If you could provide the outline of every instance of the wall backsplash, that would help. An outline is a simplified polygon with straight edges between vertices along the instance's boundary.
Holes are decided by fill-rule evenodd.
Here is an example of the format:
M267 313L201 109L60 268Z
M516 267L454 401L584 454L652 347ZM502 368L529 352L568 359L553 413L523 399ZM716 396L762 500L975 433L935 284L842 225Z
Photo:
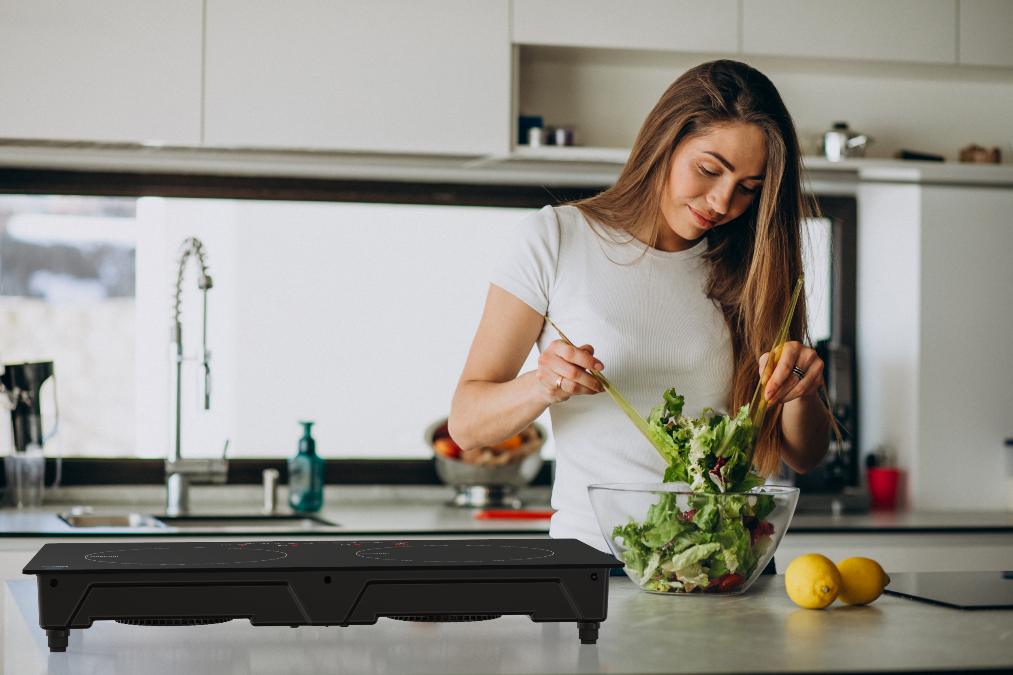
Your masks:
M195 361L183 363L183 457L220 456L226 438L232 457L284 457L294 454L301 431L298 420L313 421L318 453L327 458L426 458L433 455L423 438L426 427L446 416L488 293L488 271L528 210L500 208L143 198L138 205L137 362L137 455L162 458L168 450L169 398L169 295L176 273L177 246L185 237L196 236L204 243L214 287L208 294L208 335L213 383L211 409L202 411ZM193 355L199 347L201 303L192 266L184 280L183 335L186 354ZM543 456L552 457L552 446L543 448Z

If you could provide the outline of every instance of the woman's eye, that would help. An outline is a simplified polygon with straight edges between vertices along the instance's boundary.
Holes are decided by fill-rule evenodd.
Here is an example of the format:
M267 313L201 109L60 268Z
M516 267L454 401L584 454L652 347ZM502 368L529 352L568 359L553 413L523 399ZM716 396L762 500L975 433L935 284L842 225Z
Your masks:
M709 177L714 177L718 175L717 173L708 170L704 167L702 165L698 167L700 171L700 172Z
M757 194L760 190L760 188L749 188L741 184L739 187L744 194L752 196Z

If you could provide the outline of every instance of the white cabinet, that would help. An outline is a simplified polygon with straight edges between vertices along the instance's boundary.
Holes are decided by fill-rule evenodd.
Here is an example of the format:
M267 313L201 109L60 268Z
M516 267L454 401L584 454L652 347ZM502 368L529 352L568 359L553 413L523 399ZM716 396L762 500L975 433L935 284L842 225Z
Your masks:
M956 0L798 0L743 0L743 52L749 54L825 58L951 64L956 63Z
M193 145L200 143L202 1L140 2L133 0L103 0L99 2L69 2L65 0L0 0L0 137L102 141L149 141Z
M513 42L520 44L732 53L738 51L738 0L639 0L633 3L626 0L513 0Z
M1013 0L960 0L959 29L959 64L966 65L1013 67Z
M212 146L457 154L506 153L509 149L511 99L511 55L508 0L287 0L207 0L205 144Z

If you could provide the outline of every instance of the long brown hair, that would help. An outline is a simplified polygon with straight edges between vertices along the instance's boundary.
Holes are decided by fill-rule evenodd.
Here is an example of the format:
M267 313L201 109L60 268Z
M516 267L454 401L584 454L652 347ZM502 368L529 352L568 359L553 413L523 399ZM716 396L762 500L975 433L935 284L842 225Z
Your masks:
M660 205L675 148L683 141L724 125L753 124L764 133L769 158L761 191L741 217L708 231L708 258L711 268L705 291L721 307L732 338L734 361L732 412L749 403L759 380L758 358L772 347L795 283L803 269L801 249L802 220L819 215L817 201L804 188L800 146L792 120L774 84L759 71L738 61L722 60L701 64L682 75L669 87L644 122L625 167L614 185L596 196L573 203L590 221L653 243L658 233ZM768 414L757 444L754 462L762 475L773 475L780 467L781 406ZM809 341L804 294L801 294L790 329L789 340Z

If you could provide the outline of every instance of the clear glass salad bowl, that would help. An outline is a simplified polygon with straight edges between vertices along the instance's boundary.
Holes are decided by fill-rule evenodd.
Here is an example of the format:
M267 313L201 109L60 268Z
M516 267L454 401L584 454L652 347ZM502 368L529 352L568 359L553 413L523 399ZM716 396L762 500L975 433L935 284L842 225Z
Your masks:
M740 594L748 589L772 558L792 518L799 494L798 488L762 485L745 492L716 494L692 492L686 483L613 484L589 485L590 500L600 528L614 555L625 564L625 572L643 591L672 594Z

